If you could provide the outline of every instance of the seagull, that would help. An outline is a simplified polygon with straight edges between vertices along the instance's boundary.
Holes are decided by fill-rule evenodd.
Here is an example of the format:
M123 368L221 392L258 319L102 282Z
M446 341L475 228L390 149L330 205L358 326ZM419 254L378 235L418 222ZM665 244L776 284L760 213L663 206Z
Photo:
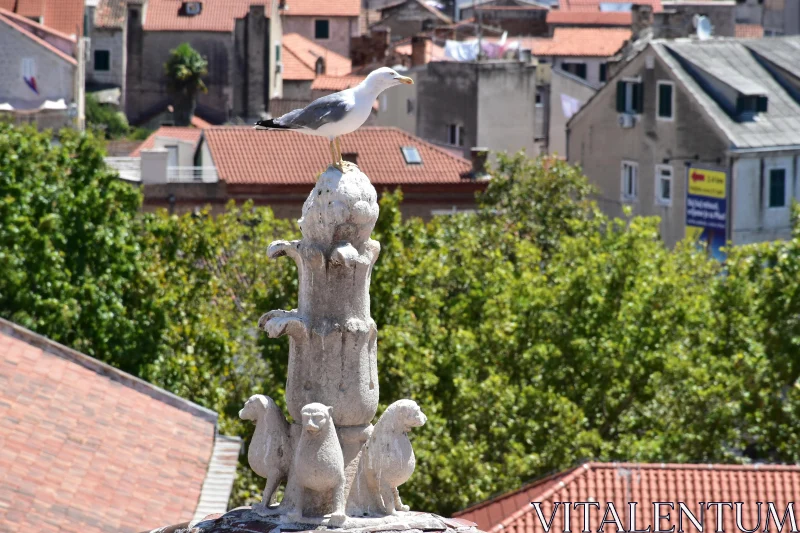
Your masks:
M304 108L291 111L275 119L263 120L256 123L255 129L269 129L292 130L306 134L328 138L334 166L341 169L342 163L342 151L339 137L354 131L364 124L369 117L375 100L382 92L390 87L402 84L413 84L413 79L401 75L391 68L383 67L372 72L357 86L319 98Z

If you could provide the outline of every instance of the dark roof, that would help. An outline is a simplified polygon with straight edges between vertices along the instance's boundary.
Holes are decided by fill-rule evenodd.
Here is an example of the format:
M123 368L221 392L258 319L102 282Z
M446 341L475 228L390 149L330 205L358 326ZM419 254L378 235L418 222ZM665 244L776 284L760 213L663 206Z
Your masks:
M231 486L234 474L217 443L230 450L236 441L215 438L217 414L103 363L0 318L0 472L4 472L0 490L0 523L5 531L57 532L66 530L90 533L112 531L137 532L164 524L190 520L196 515L201 499L207 511L209 502L218 501L210 485ZM210 478L209 462L213 455L228 474L225 483Z
M800 82L800 71L796 59L800 53L800 36L760 39L715 39L704 41L693 39L682 39L671 41L653 41L652 47L690 94L727 137L735 149L754 149L800 145L800 102L782 85L787 82L796 84ZM731 103L723 99L712 86L726 86L734 92L746 96L761 96L767 98L767 111L759 112L754 120L739 120L730 112ZM766 67L764 58L786 67L786 72L782 73Z

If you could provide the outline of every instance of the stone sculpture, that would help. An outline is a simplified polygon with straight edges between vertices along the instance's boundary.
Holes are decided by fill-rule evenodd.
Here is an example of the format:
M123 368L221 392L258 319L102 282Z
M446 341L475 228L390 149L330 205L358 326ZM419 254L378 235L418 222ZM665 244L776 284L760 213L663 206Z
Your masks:
M402 503L398 488L410 478L415 468L415 458L411 444L407 434L412 428L424 425L427 419L415 401L405 399L397 401L388 407L375 426L371 436L362 449L353 488L348 503L348 514L353 516L374 514L376 511L381 514L394 514L398 511L408 511L409 507Z
M293 521L301 521L305 514L330 515L331 523L342 523L346 519L344 492L345 486L344 463L342 452L335 429L331 407L316 403L312 403L302 408L302 431L294 456L294 479L296 486L297 501L290 517ZM310 490L317 494L309 494Z
M289 336L289 358L286 391L287 408L293 422L290 426L268 398L254 395L242 411L241 416L256 421L256 430L248 456L253 470L268 479L262 506L246 511L232 511L225 527L240 531L244 520L268 521L254 529L276 528L332 528L368 530L393 524L392 530L438 531L474 528L454 526L433 515L411 512L401 499L397 488L408 480L415 468L415 458L407 432L426 423L426 416L412 400L398 400L388 407L373 428L372 423L378 408L377 327L370 315L369 287L372 271L380 252L380 244L369 237L378 217L377 191L356 165L346 163L341 170L332 166L322 173L305 203L299 223L302 240L273 242L266 253L273 258L288 256L297 263L299 279L298 309L269 311L260 318L258 326L272 337ZM275 506L275 490L288 474L284 496L279 505Z
M262 502L265 506L275 505L277 489L281 483L287 479L293 455L288 423L280 409L271 398L263 395L255 395L250 397L238 414L241 419L255 422L256 428L248 450L248 461L250 466L256 474L267 479Z

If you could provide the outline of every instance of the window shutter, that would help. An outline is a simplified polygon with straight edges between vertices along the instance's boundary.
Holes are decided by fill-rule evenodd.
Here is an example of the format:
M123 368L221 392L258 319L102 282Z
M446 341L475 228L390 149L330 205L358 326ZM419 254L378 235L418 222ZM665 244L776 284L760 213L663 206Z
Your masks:
M621 81L617 81L617 87L616 110L621 113L625 112L625 82Z
M765 96L759 96L757 99L757 111L760 112L767 112L768 108L768 98Z
M635 83L633 89L634 92L633 97L633 105L634 111L638 113L642 113L643 109L643 83Z

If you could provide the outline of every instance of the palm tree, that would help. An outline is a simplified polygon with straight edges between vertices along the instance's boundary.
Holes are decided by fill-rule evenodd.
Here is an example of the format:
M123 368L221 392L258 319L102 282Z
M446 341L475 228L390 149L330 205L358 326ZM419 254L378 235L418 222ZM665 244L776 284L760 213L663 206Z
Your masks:
M168 83L168 87L174 96L174 114L175 124L179 126L188 126L194 114L196 103L196 98L198 91L206 93L207 88L202 79L208 72L208 61L186 42L171 50L169 59L164 65Z

